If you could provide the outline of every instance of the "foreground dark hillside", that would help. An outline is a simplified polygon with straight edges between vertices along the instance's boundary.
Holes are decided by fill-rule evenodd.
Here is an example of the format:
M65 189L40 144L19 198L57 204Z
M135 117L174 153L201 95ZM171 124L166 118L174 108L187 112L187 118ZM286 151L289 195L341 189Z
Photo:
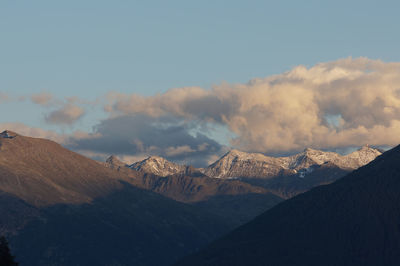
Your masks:
M282 203L261 215L251 222L237 229L220 240L216 241L200 252L185 259L176 265L271 265L275 266L284 265L302 265L306 266L315 265L399 265L400 259L400 145L380 156L376 160L332 184L318 187Z
M71 205L55 205L41 210L41 218L30 223L11 239L11 247L21 265L37 266L44 265L169 265L186 255L205 245L232 228L226 221L214 215L185 204L174 201L154 193L139 189L127 184L123 189L110 194L102 198L98 198L89 204Z

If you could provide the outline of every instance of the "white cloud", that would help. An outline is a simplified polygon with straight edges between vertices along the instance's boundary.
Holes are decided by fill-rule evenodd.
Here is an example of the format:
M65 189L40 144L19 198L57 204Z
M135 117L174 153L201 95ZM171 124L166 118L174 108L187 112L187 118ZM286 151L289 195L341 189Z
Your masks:
M230 141L232 145L245 150L265 152L277 152L298 150L308 146L316 148L331 148L362 145L366 143L374 145L394 145L400 142L400 63L390 63L364 58L349 58L318 64L312 67L298 66L287 72L264 78L251 80L246 84L230 84L224 83L207 90L196 87L178 88L150 97L116 94L110 96L111 102L105 109L116 115L128 115L145 114L152 117L173 116L189 121L199 121L203 123L216 123L225 125L237 136Z

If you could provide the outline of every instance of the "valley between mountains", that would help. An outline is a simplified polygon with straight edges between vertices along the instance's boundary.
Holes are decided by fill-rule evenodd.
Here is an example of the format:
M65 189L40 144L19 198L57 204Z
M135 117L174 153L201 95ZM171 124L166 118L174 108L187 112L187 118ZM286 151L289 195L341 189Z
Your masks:
M132 164L125 164L112 155L104 162L95 161L73 152L50 140L26 137L10 131L4 131L0 135L0 232L7 236L18 260L22 265L170 265L205 246L209 243L252 219L283 201L305 192L317 186L331 183L360 167L366 165L382 154L380 150L365 146L347 155L310 149L288 157L271 157L260 154L232 150L206 168L198 168L172 163L163 158L154 156Z

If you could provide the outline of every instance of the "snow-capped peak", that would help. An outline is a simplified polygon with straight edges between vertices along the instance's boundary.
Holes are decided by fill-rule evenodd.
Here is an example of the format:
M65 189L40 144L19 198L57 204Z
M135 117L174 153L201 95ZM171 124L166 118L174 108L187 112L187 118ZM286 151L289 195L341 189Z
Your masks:
M204 170L205 174L212 177L222 178L237 177L271 177L276 176L283 171L290 173L301 173L302 177L307 173L311 172L313 166L328 163L335 165L340 168L349 170L356 169L368 163L381 154L380 151L369 146L365 145L358 150L354 152L344 156L334 152L329 152L307 148L301 153L285 157L272 157L266 156L260 153L248 153L236 150L231 150L214 163Z
M214 163L205 169L204 170L204 174L212 177L225 178L231 177L252 176L257 176L274 175L281 170L278 166L283 163L281 159L272 157L266 156L260 153L248 153L236 150L231 150Z
M161 157L157 156L151 156L141 161L135 163L129 166L129 168L139 171L147 173L151 173L156 175L165 177L166 176L175 174L184 173L186 169L186 166L181 165L173 163Z
M376 149L372 148L368 145L364 145L364 146L357 150L347 155L343 156L342 165L344 167L352 168L355 169L367 164L373 160L378 156L382 154L382 152Z
M288 161L288 168L291 169L299 170L300 169L307 168L312 165L321 165L327 162L336 160L340 155L336 153L332 152L326 152L309 148L307 148L301 153L286 157L281 157L283 160Z

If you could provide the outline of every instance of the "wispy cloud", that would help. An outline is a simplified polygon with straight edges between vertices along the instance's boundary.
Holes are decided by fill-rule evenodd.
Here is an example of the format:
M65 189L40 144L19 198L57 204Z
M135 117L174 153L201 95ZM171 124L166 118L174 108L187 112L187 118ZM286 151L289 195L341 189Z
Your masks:
M34 94L30 95L29 98L33 103L44 107L46 111L44 115L44 119L46 123L56 125L72 125L85 115L86 111L84 107L90 106L91 107L97 103L93 102L86 101L75 96L71 97L59 98L53 96L53 94L46 92L41 92ZM22 98L24 99L27 97L23 96Z
M81 118L85 113L84 109L74 104L68 103L57 109L53 111L52 111L45 117L45 121L50 124L56 124L61 125L65 124L70 125L72 124Z
M46 92L42 92L40 93L34 94L30 96L31 101L36 104L43 106L49 106L52 102L54 99L53 95L50 93Z
M8 101L9 99L9 98L8 94L1 92L0 93L0 104Z

